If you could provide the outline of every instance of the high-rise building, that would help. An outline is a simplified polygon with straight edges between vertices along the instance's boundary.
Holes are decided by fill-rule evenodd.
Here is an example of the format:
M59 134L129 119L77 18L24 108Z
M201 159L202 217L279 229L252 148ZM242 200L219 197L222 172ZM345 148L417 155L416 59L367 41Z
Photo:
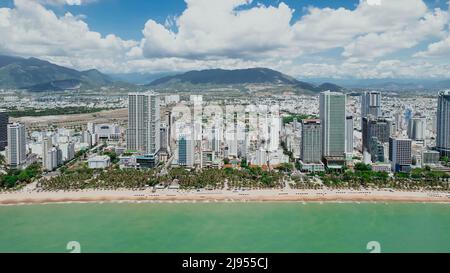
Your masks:
M410 119L408 126L408 137L413 140L418 141L425 141L426 137L426 117L416 116Z
M44 170L48 171L52 171L57 168L58 164L58 152L56 148L55 147L51 147L47 152L44 153L47 155L45 155L43 163Z
M409 172L411 168L412 162L412 141L409 139L391 138L390 141L392 147L389 148L392 155L391 167L393 172Z
M450 90L446 90L439 93L437 115L437 133L436 146L437 150L441 153L441 156L450 156Z
M53 148L52 139L47 137L43 139L42 144L42 163L44 170L50 171L54 169L53 165L52 154L51 149Z
M320 117L322 129L322 157L344 158L346 150L346 95L342 93L337 92L325 91L320 94Z
M25 125L17 123L7 124L7 132L8 136L7 140L8 144L6 151L8 164L13 168L20 167L26 163L26 134Z
M169 140L170 142L169 135L169 129L167 124L165 123L161 123L160 132L160 150L162 150L167 153L169 152Z
M362 94L361 101L361 121L364 117L368 117L370 115L374 116L376 118L381 116L382 115L381 108L381 93L379 92L374 91L370 91Z
M145 93L133 93L129 94L129 98L128 117L129 115L127 134L127 148L147 155L157 155L160 149L160 99L156 94L149 92Z
M178 165L183 166L189 167L193 167L195 162L195 143L193 139L189 136L184 135L180 135L180 136L177 143L178 149Z
M93 135L89 132L91 131L83 131L81 137L81 141L82 143L86 143L89 147L92 147L93 145Z
M307 163L320 163L322 154L321 149L321 138L322 130L320 120L312 119L303 120L302 125L302 135L301 156L302 162Z
M346 119L346 153L351 155L352 153L353 155L354 145L354 121L353 116L347 116Z
M73 159L75 155L75 143L73 142L67 142L69 143L64 143L59 145L59 147L62 152L62 160L65 161L69 161Z
M7 128L9 121L8 114L4 111L0 109L0 151L4 151L7 145Z
M364 117L363 120L362 132L363 144L363 151L365 150L371 153L371 143L374 137L381 143L385 143L389 142L389 139L391 131L391 121L387 119L383 118L375 118L369 114L369 117Z

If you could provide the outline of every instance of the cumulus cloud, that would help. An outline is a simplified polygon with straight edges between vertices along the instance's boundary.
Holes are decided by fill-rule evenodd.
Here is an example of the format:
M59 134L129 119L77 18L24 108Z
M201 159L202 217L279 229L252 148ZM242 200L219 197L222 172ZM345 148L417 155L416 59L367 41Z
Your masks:
M293 11L286 4L282 3L277 7L260 5L253 8L236 11L236 8L250 4L251 0L216 0L212 2L208 0L186 0L187 8L176 20L177 33L171 30L162 24L159 24L152 19L147 22L143 31L144 38L142 48L144 56L151 58L162 57L203 58L228 57L235 58L242 57L265 56L266 53L286 47L292 39L292 32L289 24Z
M209 68L226 68L269 67L299 77L345 77L376 78L385 77L448 76L449 65L426 59L433 56L442 56L450 53L449 11L441 9L432 10L421 0L360 0L353 9L305 7L302 17L293 20L294 9L281 1L275 5L265 5L246 0L185 0L187 7L180 15L168 17L164 22L158 22L150 18L143 28L140 41L125 40L113 34L103 35L90 29L82 17L68 13L58 17L47 5L84 5L94 0L15 0L14 8L0 8L0 54L5 54L36 57L79 69L97 68L105 72L148 72L179 71ZM395 53L421 45L433 41L424 52L407 54L422 58L411 60L410 56L399 58Z
M96 1L94 0L35 0L43 4L56 5L65 5L74 6L78 6Z
M344 57L377 58L404 48L409 48L430 37L440 35L448 19L448 12L440 10L430 11L422 0L379 1L376 5L362 0L354 10L342 8L334 9L309 7L305 15L295 22L291 22L293 10L282 2L277 7L260 5L250 7L251 0L215 0L213 5L208 0L186 0L187 8L176 20L176 30L172 30L166 26L150 20L146 23L143 33L142 53L148 58L163 57L206 58L218 57L265 58L272 56L289 58L335 48L345 48ZM366 49L369 44L372 50Z
M358 37L346 46L344 48L343 56L348 57L369 59L369 60L389 54L397 51L403 49L411 48L417 45L422 41L432 37L439 37L444 35L444 28L448 21L448 13L438 9L433 12L434 13L429 12L423 15L423 17L417 21L414 21L407 25L399 29L394 29L379 33L374 32Z
M91 31L88 25L78 17L68 13L63 16L59 17L52 11L47 9L37 2L32 0L14 0L15 6L13 9L7 8L0 8L0 52L4 54L39 57L50 60L58 60L65 63L74 62L84 62L84 67L88 68L92 67L91 63L96 63L100 69L102 62L107 63L112 59L117 60L124 58L130 49L138 44L136 41L131 41L123 40L115 35L111 34L104 36L97 32Z

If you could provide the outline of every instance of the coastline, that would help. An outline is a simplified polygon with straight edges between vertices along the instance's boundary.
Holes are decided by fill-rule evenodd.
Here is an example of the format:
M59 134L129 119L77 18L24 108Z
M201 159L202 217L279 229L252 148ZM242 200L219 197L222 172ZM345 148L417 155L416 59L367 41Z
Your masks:
M209 191L192 191L170 190L166 189L153 192L149 190L94 190L49 192L23 191L0 193L0 206L5 205L23 205L59 203L153 203L169 203L200 202L208 203L215 202L326 202L330 203L353 202L382 202L405 203L446 203L450 204L450 193L413 191L398 191L392 192L388 190L366 190L362 191L350 190L253 190L233 192L225 190Z

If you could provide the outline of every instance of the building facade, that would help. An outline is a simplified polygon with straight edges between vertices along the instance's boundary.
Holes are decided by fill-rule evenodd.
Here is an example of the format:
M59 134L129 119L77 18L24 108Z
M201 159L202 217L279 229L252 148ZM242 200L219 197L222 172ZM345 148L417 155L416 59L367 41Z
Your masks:
M322 130L322 157L327 158L325 157L342 158L343 160L346 150L346 95L342 93L327 91L320 94L320 118Z
M417 116L412 118L411 118L408 125L408 137L413 140L418 141L425 141L426 137L426 118L424 117Z
M437 115L437 131L436 148L441 154L441 156L450 156L450 90L446 90L439 93Z
M139 152L140 153L150 155L157 155L160 149L160 100L158 96L153 93L146 92L148 93L135 93L129 94L128 120L127 139L127 149Z
M361 101L361 119L370 115L371 115L376 118L381 116L382 115L381 106L381 92L371 91L370 92L366 92L362 94Z
M391 138L390 142L392 146L390 150L392 153L392 160L391 165L392 171L397 172L409 172L411 168L412 162L412 141L409 139Z
M374 157L378 150L383 144L388 143L391 133L391 121L387 119L383 118L375 118L371 115L363 118L362 134L363 146L363 150L368 152Z
M354 120L353 116L347 116L346 119L346 153L350 155L353 154L354 146Z
M322 154L321 149L322 140L321 136L322 132L322 128L319 120L303 120L302 125L302 135L301 140L302 138L301 153L301 160L305 163L320 163Z
M8 165L9 164L12 168L16 168L20 167L26 163L26 130L24 124L15 123L13 124L7 124L7 139L8 145L6 151Z
M0 110L0 151L4 151L7 145L7 129L9 121L9 118L7 113L5 112L7 111Z

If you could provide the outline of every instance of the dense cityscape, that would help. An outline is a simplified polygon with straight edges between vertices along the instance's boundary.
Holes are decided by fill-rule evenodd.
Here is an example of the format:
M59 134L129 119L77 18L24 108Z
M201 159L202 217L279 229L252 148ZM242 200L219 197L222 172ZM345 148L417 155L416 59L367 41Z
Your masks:
M103 259L99 256L90 256L104 270L107 265L133 270L137 265L154 272L289 272L326 264L332 268L366 268L369 262L345 263L317 256L317 262L301 253L449 253L450 238L450 0L171 0L167 1L83 0L0 0L0 231L0 253L144 253L132 261ZM46 264L41 257L26 262L33 269ZM396 260L403 270L418 263ZM92 267L74 261L80 272ZM393 267L371 262L382 271ZM440 264L433 261L427 267Z
M397 188L448 191L450 139L450 91L440 91L437 97L399 97L372 91L348 93L325 91L317 95L281 95L213 99L207 96L195 95L159 94L149 90L111 98L57 100L53 105L44 97L19 99L5 96L0 103L4 107L19 109L26 105L41 105L44 110L50 104L50 109L80 106L91 109L92 119L87 122L81 116L70 120L71 115L59 115L47 117L29 117L9 118L9 112L4 110L0 113L2 162L1 186L3 190L76 190L90 188L120 189L124 188L141 189L151 187L153 191L165 189L229 189L242 190L272 188L284 189L363 188ZM106 116L94 114L106 110Z

